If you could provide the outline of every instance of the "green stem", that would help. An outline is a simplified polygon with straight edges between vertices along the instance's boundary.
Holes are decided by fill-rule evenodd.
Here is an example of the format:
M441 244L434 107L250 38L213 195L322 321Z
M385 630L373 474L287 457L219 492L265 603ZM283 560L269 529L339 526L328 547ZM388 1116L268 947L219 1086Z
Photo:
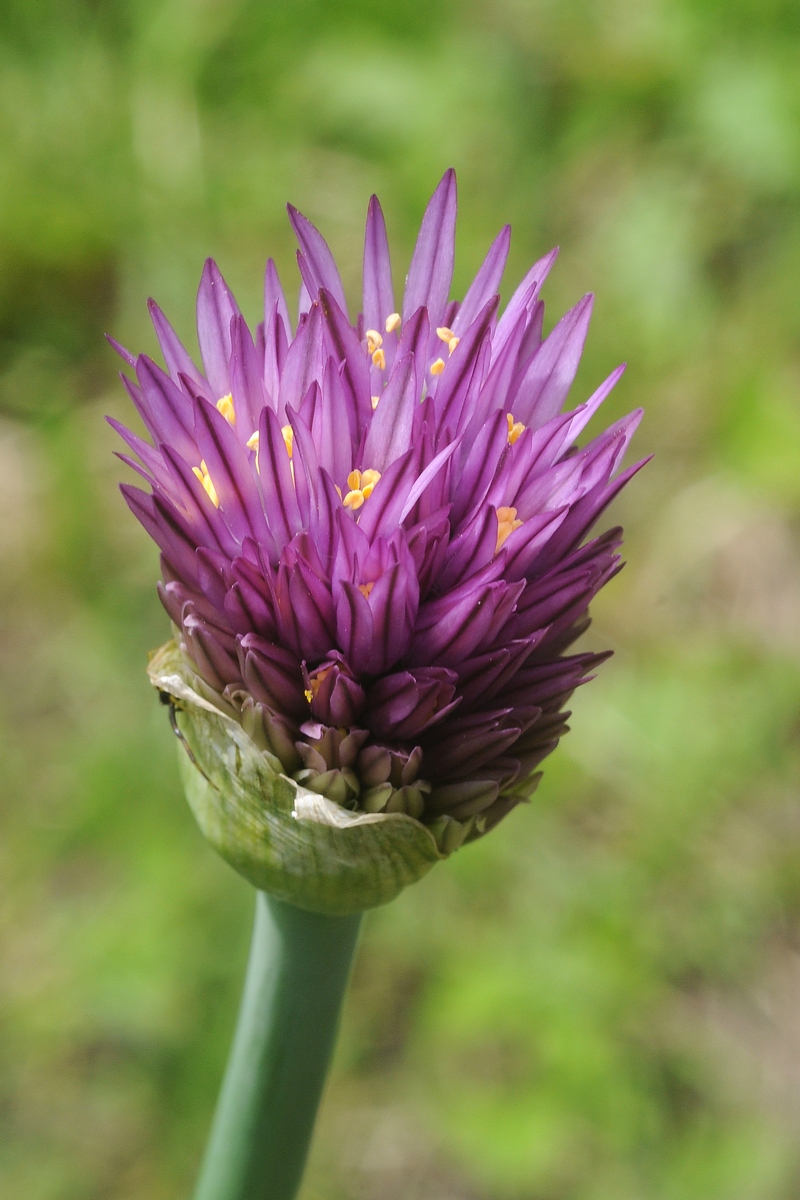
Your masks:
M255 923L248 966L236 1032L194 1200L294 1200L301 1181L316 1114L336 1036L339 1015L362 917L330 917L308 912L257 892Z

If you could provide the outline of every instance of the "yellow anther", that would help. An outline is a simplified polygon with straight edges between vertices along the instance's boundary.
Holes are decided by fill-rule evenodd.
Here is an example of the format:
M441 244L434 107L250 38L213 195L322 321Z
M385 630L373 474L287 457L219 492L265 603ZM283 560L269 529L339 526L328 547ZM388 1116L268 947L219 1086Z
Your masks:
M441 374L445 367L445 361L441 358L437 358L431 365L430 370L431 374L437 376Z
M258 451L259 447L259 432L255 431L246 442L247 449Z
M501 548L512 532L522 525L522 521L517 518L517 508L508 506L501 506L496 510L498 522L498 529L495 553L498 553Z
M371 396L371 406L374 412L376 410L380 400L380 396Z
M236 417L232 394L229 393L221 398L215 403L218 410L233 427L236 423Z
M401 326L401 315L395 311L387 317L385 324L385 329L388 334L395 331Z
M355 469L347 476L348 491L343 500L344 506L354 510L359 509L372 493L381 476L380 472L374 469L369 469L362 471Z
M438 338L444 342L449 343L451 339L455 336L452 330L448 327L438 327L436 331Z
M508 431L508 442L513 445L519 438L524 431L526 426L520 422L516 421L511 413L507 413Z
M372 355L372 361L375 366L382 370L385 369L386 363L385 354L382 348L377 348Z
M198 479L209 497L216 508L219 508L220 501L218 495L208 472L207 466L204 460L202 460L200 466L192 468L194 474Z
M454 336L449 339L448 344L448 350L450 355L451 355L459 343L461 338Z
M375 486L381 477L381 473L374 469L368 469L362 473L361 480L361 490L365 500L369 498L373 491Z
M374 581L363 584L358 585L358 589L362 594L366 598L368 598L374 586Z
M313 699L313 693L311 689L305 689L304 694L305 698L310 705Z
M293 454L293 430L290 424L287 424L282 427L281 431L289 458L291 459Z
M365 337L367 341L368 350L371 355L379 348L382 346L383 339L381 334L377 330L371 329L365 330Z

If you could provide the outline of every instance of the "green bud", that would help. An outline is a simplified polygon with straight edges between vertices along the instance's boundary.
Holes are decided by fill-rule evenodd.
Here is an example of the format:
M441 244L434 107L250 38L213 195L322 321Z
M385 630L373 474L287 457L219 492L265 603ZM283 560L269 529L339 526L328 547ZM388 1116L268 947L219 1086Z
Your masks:
M391 794L402 796L403 812L353 812L286 774L282 762L290 748L282 744L280 730L266 726L251 705L240 712L198 684L175 642L169 642L154 654L148 667L151 681L171 702L180 739L179 764L187 798L204 836L231 865L258 888L301 908L330 915L355 913L388 902L462 843L472 827L444 816L429 829L408 812L418 809L422 798L412 785L396 791L387 783L384 804ZM358 778L348 767L330 772L346 799L357 793Z

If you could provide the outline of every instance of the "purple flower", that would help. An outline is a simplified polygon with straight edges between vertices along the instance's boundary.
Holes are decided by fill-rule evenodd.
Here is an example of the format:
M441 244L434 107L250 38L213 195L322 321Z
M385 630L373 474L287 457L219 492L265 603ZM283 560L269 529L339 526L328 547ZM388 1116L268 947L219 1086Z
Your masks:
M340 276L329 248L315 227L290 205L289 215L299 242L300 312L294 333L274 262L266 266L264 319L253 336L214 261L207 261L198 293L197 324L203 371L195 365L154 301L149 307L167 368L119 349L137 378L123 379L153 444L112 422L136 457L121 456L148 482L150 493L123 484L126 502L162 551L161 596L185 656L207 692L253 727L297 782L356 812L403 812L441 830L443 817L462 823L462 836L479 837L535 789L538 767L566 729L565 703L607 655L565 652L587 626L590 599L619 569L620 529L585 540L602 511L642 464L618 471L641 412L626 416L580 450L575 441L621 375L619 367L582 406L562 413L586 337L593 297L584 297L544 339L541 288L556 258L555 250L532 266L500 316L498 292L511 238L509 226L500 232L462 302L451 300L457 189L452 169L445 174L426 210L400 302L395 301L384 218L375 196L368 206L364 252L363 311L351 321Z

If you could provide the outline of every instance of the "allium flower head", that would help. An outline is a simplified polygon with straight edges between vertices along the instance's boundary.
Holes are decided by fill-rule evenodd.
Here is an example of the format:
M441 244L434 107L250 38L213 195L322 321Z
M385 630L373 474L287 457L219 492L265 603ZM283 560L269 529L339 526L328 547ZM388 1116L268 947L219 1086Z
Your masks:
M541 290L557 252L535 263L500 314L498 293L509 247L510 227L501 230L462 302L450 299L456 218L456 176L448 170L426 209L401 298L395 296L384 220L377 197L369 202L363 262L363 312L351 317L334 257L317 229L290 205L301 279L299 315L294 331L274 263L266 265L264 318L253 335L213 260L204 268L196 308L202 370L193 362L155 302L149 305L167 369L118 348L137 376L124 382L154 444L113 423L137 458L122 457L146 479L151 493L123 484L126 501L162 551L161 599L175 627L185 674L204 703L237 723L294 785L294 800L318 796L347 814L401 814L423 828L439 855L485 833L535 789L538 767L566 730L565 702L606 655L566 652L586 627L588 602L619 569L619 528L585 541L599 515L641 464L617 473L641 413L633 412L579 450L575 441L622 374L619 367L580 407L562 413L587 333L593 297L584 297L544 338Z

